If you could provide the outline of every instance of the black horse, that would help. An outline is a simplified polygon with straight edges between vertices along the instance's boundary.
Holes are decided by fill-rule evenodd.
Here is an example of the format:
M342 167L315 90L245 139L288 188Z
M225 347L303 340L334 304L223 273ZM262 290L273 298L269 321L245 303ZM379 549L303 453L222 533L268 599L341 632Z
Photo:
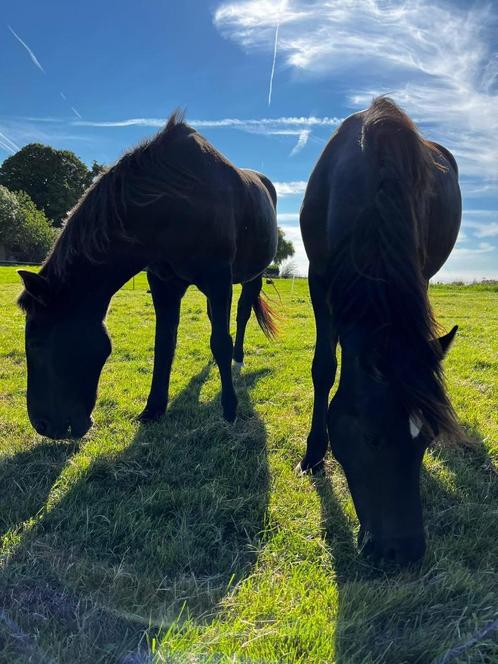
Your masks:
M300 465L302 472L320 469L330 439L332 452L344 469L361 526L359 543L367 552L402 563L415 560L423 555L425 544L419 488L420 467L426 448L436 435L454 436L459 428L444 388L441 363L457 329L439 339L427 293L428 281L443 265L455 243L461 222L461 199L456 161L444 147L422 139L411 119L388 98L376 98L368 110L347 117L329 142L310 177L301 213L301 229L309 261L309 286L316 322L316 345L312 368L314 399L312 423L305 456ZM339 388L328 408L328 396L337 372L336 349L338 341L343 352Z
M257 172L236 168L175 112L159 135L125 155L93 185L69 216L66 225L39 273L19 271L25 286L18 303L26 311L27 401L30 422L39 433L54 438L83 436L90 427L100 373L112 347L103 322L112 296L131 277L146 267L156 314L155 358L151 389L141 420L158 419L166 411L171 367L175 350L181 300L189 284L195 284L207 297L212 330L211 348L221 376L223 413L226 420L235 420L237 400L232 381L231 358L242 363L244 332L252 307L263 330L270 336L276 331L269 305L261 298L262 273L274 257L277 245L276 193L271 181ZM238 307L235 353L229 329L233 282L244 284Z

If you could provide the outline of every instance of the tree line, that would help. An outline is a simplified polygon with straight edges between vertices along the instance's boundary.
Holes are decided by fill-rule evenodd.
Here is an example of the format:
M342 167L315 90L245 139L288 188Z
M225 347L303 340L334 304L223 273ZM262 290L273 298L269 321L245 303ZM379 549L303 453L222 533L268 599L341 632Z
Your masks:
M71 151L57 149L38 143L33 143L25 146L15 154L5 159L0 168L0 260L11 260L39 262L44 259L54 242L68 212L74 207L85 191L99 175L105 171L105 166L94 161L91 169ZM278 247L274 263L277 267L294 254L294 248L291 242L285 239L283 230L278 228Z
M54 242L67 212L74 206L96 177L106 169L95 161L90 169L72 151L60 150L34 142L25 146L15 154L5 160L0 167L0 258L36 262L43 260Z

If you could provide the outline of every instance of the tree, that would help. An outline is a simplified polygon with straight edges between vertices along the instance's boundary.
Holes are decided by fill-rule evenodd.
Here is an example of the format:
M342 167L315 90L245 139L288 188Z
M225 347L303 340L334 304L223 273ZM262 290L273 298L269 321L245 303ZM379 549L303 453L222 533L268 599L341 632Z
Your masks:
M285 234L282 228L278 227L278 240L277 251L273 263L278 266L281 265L284 260L291 257L295 254L295 250L293 245L291 241L285 239Z
M57 234L42 211L38 210L33 202L25 192L11 192L5 187L0 185L0 243L9 255L15 256L18 260L39 262L43 260L54 242Z
M48 218L52 220L55 226L60 226L63 219L68 211L73 207L96 176L105 168L94 161L91 171L72 151L57 150L51 147L40 144L28 144L15 154L5 160L0 168L0 184L6 187L11 191L23 191L27 193L38 208L43 211Z

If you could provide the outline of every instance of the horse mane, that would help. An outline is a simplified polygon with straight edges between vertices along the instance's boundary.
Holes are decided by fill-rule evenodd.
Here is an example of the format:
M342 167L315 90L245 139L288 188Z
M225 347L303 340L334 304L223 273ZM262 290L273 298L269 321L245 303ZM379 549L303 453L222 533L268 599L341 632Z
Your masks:
M168 149L173 139L191 134L194 130L185 123L183 113L176 109L169 118L164 128L155 135L124 154L118 162L97 178L73 209L68 213L62 232L44 263L42 270L45 275L63 278L67 267L77 255L97 264L112 240L133 241L126 231L124 220L129 205L146 206L164 197L190 197L197 180L193 173L170 159Z
M437 340L438 330L427 293L427 283L422 270L425 248L421 230L433 189L435 169L440 167L434 159L437 149L423 139L411 119L389 98L376 98L363 116L362 149L377 180L376 194L373 202L362 210L338 246L331 259L330 305L340 334L351 328L359 328L368 334L374 374L378 371L392 383L409 413L417 412L433 432L454 435L458 430L455 414L446 394L442 369L443 350Z

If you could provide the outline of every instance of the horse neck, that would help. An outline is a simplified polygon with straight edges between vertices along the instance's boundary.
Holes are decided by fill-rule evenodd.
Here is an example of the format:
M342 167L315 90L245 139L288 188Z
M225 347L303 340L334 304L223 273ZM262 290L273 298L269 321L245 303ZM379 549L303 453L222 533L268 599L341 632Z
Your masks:
M83 257L75 257L66 268L63 275L58 275L51 269L50 258L39 273L47 277L59 300L64 301L72 309L91 315L97 315L101 320L105 317L109 303L112 297L124 284L145 267L146 263L143 257L129 253L105 257L97 263L93 263Z

